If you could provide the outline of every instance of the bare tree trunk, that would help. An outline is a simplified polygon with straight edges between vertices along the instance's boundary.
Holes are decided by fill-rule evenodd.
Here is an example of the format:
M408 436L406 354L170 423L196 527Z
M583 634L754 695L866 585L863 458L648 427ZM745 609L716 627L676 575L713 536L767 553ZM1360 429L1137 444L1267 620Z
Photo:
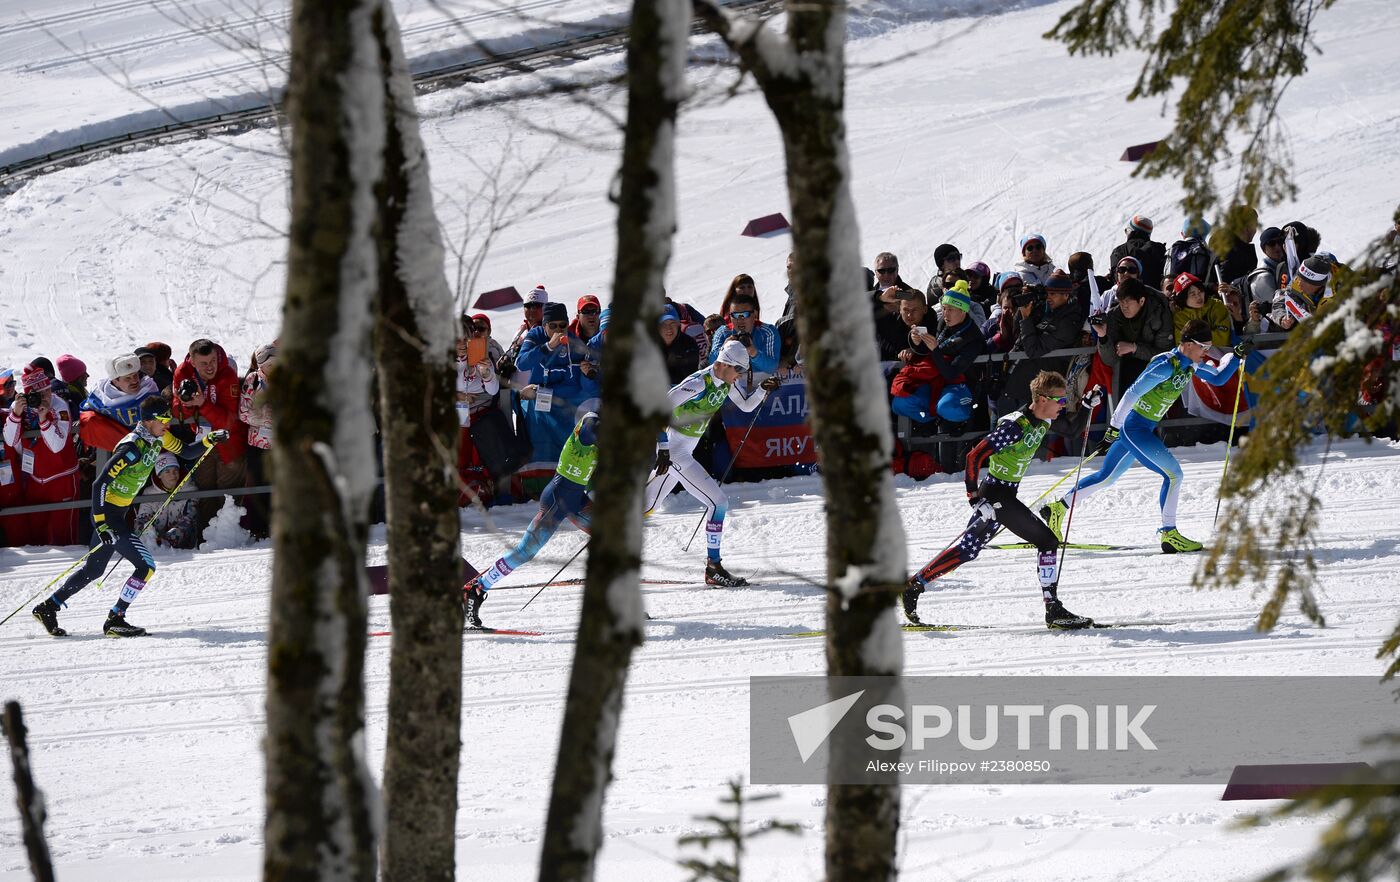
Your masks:
M55 877L51 857L43 829L46 818L44 797L32 778L25 730L20 704L10 700L5 705L2 723L12 762L17 802L23 834L23 840L35 882L53 882Z
M287 291L278 359L269 396L275 419L274 563L268 654L264 879L271 880L374 880L375 874L376 797L365 761L363 667L366 638L366 584L363 566L369 505L375 476L372 420L369 411L369 349L373 299L378 280L374 193L382 168L384 96L372 24L379 0L295 0L292 13L288 114L292 134L291 197Z
M445 274L441 232L433 207L428 168L398 26L391 4L382 1L373 21L382 79L385 131L384 174L379 187L379 301L375 338L386 493L388 562L392 623L387 739L384 778L385 831L381 863L384 879L454 880L462 683L462 579L455 471L458 430L455 405L455 345L457 320Z
M628 110L620 181L617 252L610 323L603 361L602 414L584 599L541 855L540 880L592 880L602 839L603 802L611 771L631 655L643 640L644 614L640 591L642 493L655 448L655 439L670 411L656 326L663 302L662 287L675 226L673 156L676 113L682 94L689 22L688 0L635 0L628 46Z
M709 0L694 0L703 18L726 40L758 82L781 128L785 148L796 255L797 315L816 444L823 453L821 464L827 508L827 659L829 676L889 676L875 701L895 700L904 657L895 605L906 576L906 543L895 502L889 463L892 444L883 378L880 372L871 316L861 284L857 225L850 192L844 121L845 4L839 0L788 0L788 37L730 15ZM893 774L885 784L862 786L830 784L826 816L826 871L831 882L893 879L897 872L896 854L900 790ZM831 769L849 768L862 743L838 729L830 744Z

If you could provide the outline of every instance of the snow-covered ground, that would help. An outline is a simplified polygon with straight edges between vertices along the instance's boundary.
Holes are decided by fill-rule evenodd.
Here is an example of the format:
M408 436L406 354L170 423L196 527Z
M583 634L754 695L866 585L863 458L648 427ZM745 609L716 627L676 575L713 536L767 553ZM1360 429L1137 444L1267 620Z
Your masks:
M35 756L33 770L49 796L51 843L63 880L252 879L259 873L262 796L261 735L271 551L266 547L158 553L159 574L131 614L153 633L147 640L110 641L98 634L113 588L79 594L61 619L74 636L55 641L22 615L0 634L4 695L24 702ZM1400 546L1400 494L1394 446L1335 444L1325 467L1320 596L1330 627L1313 628L1291 609L1275 633L1258 635L1249 626L1262 601L1248 590L1197 592L1188 587L1196 558L1140 552L1069 553L1061 593L1070 608L1106 620L1144 618L1173 624L1075 634L1044 631L1032 551L988 551L921 599L928 620L1005 626L997 629L905 635L906 669L911 674L1375 675L1375 650L1397 618L1393 573ZM782 636L822 626L823 512L816 478L733 486L724 556L731 569L754 578L753 588L724 591L668 584L647 586L648 640L634 660L609 802L600 880L682 879L675 838L697 828L691 817L715 810L726 779L748 773L748 676L823 671L822 641ZM1298 820L1244 833L1229 829L1231 820L1271 803L1221 803L1219 786L1142 786L1127 782L1117 787L912 787L905 790L902 864L909 879L1058 880L1062 879L1245 880L1310 847L1319 824ZM496 589L482 612L490 625L543 630L540 638L475 637L464 648L463 773L460 786L459 879L533 879L581 595L578 587L549 587L524 614L517 610L584 540L566 529L542 555ZM820 877L824 788L790 786L758 815L798 821L803 835L760 840L748 879L806 880ZM1074 531L1081 539L1151 545L1157 521L1155 480L1140 467L1075 513ZM941 477L917 486L901 477L899 504L919 564L944 546L967 517L959 478ZM646 576L657 579L699 579L704 552L680 553L700 513L688 497L678 496L647 525ZM1191 536L1208 536L1223 446L1181 450L1186 465L1181 528ZM74 559L74 548L43 551L0 550L0 594L11 609ZM480 567L513 543L533 511L518 505L492 512L494 532L473 516L466 525L463 550ZM383 762L388 640L375 638L366 665L372 768ZM0 880L24 879L17 825L0 823ZM1064 459L1035 467L1024 492L1035 495L1071 465ZM372 630L388 628L387 598L372 598ZM11 804L7 775L0 804ZM563 578L583 574L580 561Z
M221 535L214 550L158 553L160 575L131 614L153 637L124 643L96 637L112 588L83 592L63 616L74 637L50 640L23 614L0 630L0 695L24 701L62 879L253 879L259 872L262 797L261 728L270 550ZM1167 240L1180 221L1176 184L1132 179L1121 149L1165 134L1156 104L1124 105L1139 58L1076 60L1039 37L1068 6L871 0L854 23L847 111L864 256L894 250L909 281L923 284L940 241L1004 269L1026 230L1043 231L1057 259L1084 248L1104 259L1132 213L1153 215ZM138 151L40 177L0 202L0 365L72 351L99 377L106 359L147 341L216 337L240 359L278 333L286 182L274 131ZM1374 650L1396 620L1392 573L1400 537L1400 484L1393 445L1335 444L1323 480L1322 599L1331 627L1319 631L1291 613L1271 636L1249 630L1261 600L1246 591L1197 593L1188 588L1194 559L1118 552L1069 556L1062 593L1071 609L1106 619L1152 619L1176 624L1091 634L1050 634L1041 629L1031 552L991 551L922 600L930 619L1008 626L997 630L905 636L910 673L1001 674L1377 674ZM677 879L675 838L716 807L724 780L747 771L747 677L823 670L820 642L781 635L821 626L822 508L816 479L735 486L725 562L757 584L733 593L657 584L646 595L656 620L635 662L609 804L601 879ZM1318 824L1301 820L1242 834L1226 828L1248 805L1218 802L1218 787L941 787L906 791L903 868L911 879L1245 879L1309 848ZM510 207L521 216L497 237L470 292L542 282L563 302L610 284L614 213L603 193L615 170L617 135L593 109L555 98L464 112L464 105L521 84L501 82L429 95L421 107L447 237L461 243L469 223L461 205L499 163L507 181L537 160L541 164ZM474 640L468 644L459 853L462 879L532 878L580 597L577 588L552 588L520 616L527 590L500 590L483 611L489 623L541 628L545 638ZM1283 101L1298 170L1299 202L1262 208L1265 224L1307 219L1344 260L1390 223L1400 171L1400 70L1392 58L1400 27L1387 0L1352 0L1325 13L1317 39L1325 53ZM741 239L747 219L787 208L777 131L754 94L690 108L678 143L680 228L668 286L674 296L714 309L734 273L754 274L767 312L780 310L787 239ZM0 1L0 63L11 87L0 104L12 126L0 149L119 119L145 106L67 58L26 21L71 13L66 39L105 47L154 42L125 56L137 79L188 76L187 91L152 95L175 104L228 93L195 75L230 58L169 37L171 3L47 3ZM749 879L815 879L821 864L822 789L789 787L761 813L803 823L803 838L761 840ZM1150 545L1156 521L1154 482L1140 469L1075 513L1077 535ZM959 480L901 483L900 503L916 564L944 546L967 516ZM680 496L648 526L648 575L660 579L698 577L702 554L680 552L699 512ZM7 612L72 563L77 549L0 550L0 596ZM1223 448L1187 449L1182 530L1208 535ZM511 545L533 512L520 505L465 523L464 552L480 566ZM373 639L367 666L372 765L381 761L388 645ZM546 579L583 539L569 531L503 587ZM0 880L25 878L14 820L0 824ZM434 22L435 4L400 5L406 29ZM1033 469L1026 492L1037 493L1068 467L1061 461ZM569 76L616 69L617 55L568 70ZM510 336L517 313L496 313L496 337ZM697 73L711 94L732 72ZM374 599L374 626L388 623L387 600ZM444 48L425 30L416 55Z

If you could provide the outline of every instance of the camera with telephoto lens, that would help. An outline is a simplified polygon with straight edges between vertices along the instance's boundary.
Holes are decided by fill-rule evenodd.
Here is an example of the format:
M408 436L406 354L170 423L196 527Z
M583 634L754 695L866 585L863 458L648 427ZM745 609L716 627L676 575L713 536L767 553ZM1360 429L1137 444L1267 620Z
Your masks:
M1017 307L1023 307L1037 302L1043 299L1045 290L1043 286L1030 285L1026 285L1021 292L1013 296L1013 304Z
M188 378L180 382L177 388L177 394L181 401L188 402L200 391L198 382L192 378Z
M43 399L42 392L33 391L35 392L24 392L23 396L27 407L31 409L36 409L43 404Z
M1089 323L1093 325L1102 325L1106 324L1106 316L1102 314L1096 314L1088 318Z

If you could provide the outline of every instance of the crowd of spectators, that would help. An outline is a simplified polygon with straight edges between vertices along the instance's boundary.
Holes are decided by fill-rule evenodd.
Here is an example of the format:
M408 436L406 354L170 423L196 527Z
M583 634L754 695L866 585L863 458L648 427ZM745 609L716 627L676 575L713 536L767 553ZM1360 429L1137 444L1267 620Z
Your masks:
M1018 253L1000 273L985 259L967 261L954 243L935 248L931 278L922 290L905 280L896 254L880 251L866 273L876 344L886 374L892 421L909 420L900 445L914 446L920 435L946 439L933 459L918 460L897 449L896 468L918 474L959 469L966 436L986 429L998 415L1023 405L1030 380L1043 369L1066 375L1072 402L1089 386L1126 388L1154 355L1175 347L1188 321L1205 320L1220 351L1261 332L1287 332L1308 319L1327 296L1338 260L1321 248L1321 234L1301 221L1259 230L1256 216L1223 256L1210 252L1207 222L1188 217L1172 245L1154 239L1156 225L1139 214L1127 220L1123 241L1111 249L1107 275L1096 274L1093 254L1075 250L1061 265L1046 237L1033 232L1020 238ZM6 516L3 509L80 499L89 488L96 459L136 426L142 400L161 395L172 405L172 429L190 442L217 428L232 435L188 477L198 489L229 491L267 484L273 420L265 398L277 343L257 348L243 372L219 343L200 338L175 362L170 345L155 341L109 359L104 377L91 385L85 364L71 355L35 359L21 368L0 370L0 544L71 544L83 541L86 519L75 509ZM507 347L493 339L491 318L483 313L462 316L457 345L458 468L462 505L518 501L537 494L549 478L578 413L596 406L609 313L594 294L578 297L572 313L540 284L524 296L521 321ZM783 308L775 322L765 322L755 278L742 272L729 281L716 314L668 298L657 328L670 384L711 363L726 340L738 340L749 352L750 367L740 383L750 389L779 371L800 376L802 359L796 316L794 257L789 254ZM158 542L184 548L196 544L225 496L180 501L165 509L155 527ZM246 495L244 525L255 535L266 535L270 519L267 495ZM1081 434L1090 416L1073 404L1051 429L1063 440ZM186 477L174 457L163 457L155 470L156 487L169 492ZM728 443L720 426L713 426L696 458L710 464L712 447Z

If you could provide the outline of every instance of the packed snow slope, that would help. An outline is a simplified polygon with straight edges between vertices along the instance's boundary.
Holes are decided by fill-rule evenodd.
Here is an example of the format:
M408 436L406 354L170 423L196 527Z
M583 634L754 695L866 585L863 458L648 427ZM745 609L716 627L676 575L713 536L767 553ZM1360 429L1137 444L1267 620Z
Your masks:
M0 695L23 701L63 880L257 879L260 867L262 795L261 741L270 550L221 530L211 549L158 553L159 576L131 612L153 637L128 643L97 638L114 586L82 592L62 617L74 636L54 641L22 614L0 629ZM924 283L936 244L952 240L970 258L1008 267L1022 233L1043 231L1058 260L1084 247L1104 258L1132 213L1153 215L1166 234L1180 222L1177 185L1132 179L1120 151L1166 132L1156 106L1123 104L1140 59L1076 60L1039 38L1067 4L988 11L987 5L884 0L853 22L848 118L863 255L896 251L909 281ZM1074 514L1079 538L1149 546L1145 551L1069 555L1061 590L1070 609L1104 619L1150 619L1163 625L1075 635L1043 631L1031 552L989 551L921 601L927 619L1004 626L993 630L905 636L908 671L947 674L1377 674L1375 649L1394 624L1400 488L1393 445L1334 444L1322 475L1322 603L1331 627L1314 629L1291 611L1269 636L1249 627L1261 600L1248 590L1196 593L1189 586L1195 559L1152 554L1156 483L1140 468ZM41 177L0 202L0 365L72 351L93 367L150 339L218 338L240 359L278 333L287 183L276 132L256 132L135 152ZM780 636L822 625L823 520L819 481L808 479L732 487L725 562L756 585L732 592L666 583L648 586L649 640L636 657L608 807L600 880L678 880L676 839L717 807L726 779L747 774L747 677L823 671L821 642ZM905 791L903 864L905 879L1246 879L1308 849L1320 825L1300 820L1234 833L1229 822L1254 806L1218 802L1218 787L946 787ZM614 216L604 192L616 169L618 136L593 109L562 99L532 99L485 111L467 106L521 85L521 81L433 94L421 106L447 238L471 255L481 246L483 170L499 169L509 226L496 234L477 278L459 281L465 293L545 282L556 300L609 292ZM489 624L544 630L539 639L474 638L467 645L458 857L463 880L533 878L580 596L577 588L550 588L522 615L518 605L583 542L564 530L542 556L501 586L483 610ZM1400 71L1392 62L1399 24L1383 0L1352 0L1324 14L1317 40L1325 53L1283 102L1301 184L1297 205L1261 207L1266 224L1305 218L1344 259L1388 225L1400 169ZM688 109L679 140L680 227L669 285L673 295L712 310L734 273L754 273L767 312L781 308L786 239L739 238L748 218L787 208L778 136L759 97L714 98L733 72L696 73L705 96ZM761 814L801 822L802 837L761 839L745 878L805 880L820 876L823 789L791 786ZM913 562L920 564L954 537L968 515L959 478L898 484ZM704 554L680 552L700 512L683 496L647 524L647 576L698 582ZM0 550L0 596L12 610L75 560L80 549ZM1188 536L1206 538L1224 449L1186 450L1181 526ZM464 519L463 553L482 566L513 544L534 511L519 505ZM112 93L55 88L36 78L20 89L32 107L63 106L49 130L105 120ZM382 765L388 644L375 638L367 662L370 766ZM17 824L0 823L0 880L26 879ZM1070 467L1063 460L1033 468L1025 492L1035 495ZM136 41L119 16L88 35L91 42ZM569 70L570 77L610 72L621 62L617 56ZM387 600L373 599L373 627L388 626ZM517 314L496 313L497 337L510 336ZM1323 470L1320 447L1310 455L1304 481ZM7 775L0 803L13 804Z
M1064 2L979 17L955 17L987 3L880 0L853 21L847 106L854 190L866 263L881 249L898 253L906 281L925 283L936 245L947 240L996 269L1010 268L1026 231L1045 233L1051 256L1062 262L1075 250L1088 249L1105 262L1129 215L1148 214L1170 243L1181 222L1176 182L1138 180L1119 157L1126 146L1160 138L1170 129L1155 102L1125 103L1141 58L1073 59L1041 36L1068 6ZM284 277L285 165L277 132L261 131L140 151L43 176L0 202L0 279L7 301L0 338L0 364L71 351L93 366L151 339L169 340L178 350L197 337L214 336L240 359L277 335ZM483 247L487 230L500 224L477 276L448 269L463 298L509 284L526 291L540 282L571 308L584 292L609 298L616 217L605 191L616 172L618 133L592 105L561 98L526 100L483 111L462 108L533 82L524 77L429 95L420 103L440 211L449 243L471 258ZM1351 0L1321 15L1317 41L1323 53L1283 99L1282 118L1292 137L1299 187L1298 204L1260 207L1266 225L1302 218L1321 230L1324 243L1345 260L1389 226L1400 166L1400 66L1392 62L1400 27L1388 0ZM749 218L788 209L781 149L772 117L757 94L722 100L734 71L706 68L692 73L699 95L683 118L678 145L679 228L667 290L710 311L735 273L754 274L766 315L781 310L788 238L751 239L738 236ZM613 73L623 61L616 55L549 74L575 77ZM519 313L510 309L496 314L496 337L510 338ZM94 113L107 100L97 89L82 113ZM491 208L486 171L494 173L499 198ZM618 115L622 98L594 95Z
M47 794L52 851L65 881L257 879L261 852L263 695L271 555L268 546L240 547L225 539L220 548L195 553L158 551L158 576L130 612L153 636L113 642L98 633L116 584L78 594L60 619L74 636L51 639L26 614L0 630L0 694L24 702L37 777ZM1154 552L1157 481L1140 467L1074 513L1077 538L1139 546L1140 550L1067 555L1060 594L1071 609L1105 620L1148 620L1162 624L1106 631L1052 634L1043 628L1033 551L988 551L921 598L927 620L999 626L991 629L904 635L907 673L953 675L1376 675L1375 650L1397 620L1394 572L1400 548L1400 488L1393 445L1334 444L1323 473L1319 597L1330 627L1313 628L1291 608L1273 634L1257 634L1250 625L1263 600L1248 589L1196 592L1189 585L1197 557ZM823 626L823 505L817 478L730 486L732 508L724 539L727 566L755 581L747 590L701 588L703 550L680 551L700 514L688 496L676 496L646 525L646 578L687 582L646 586L647 640L634 659L606 813L606 838L598 878L615 882L679 880L677 837L703 828L692 817L716 811L727 779L748 774L748 677L822 672L823 641L783 635ZM945 786L905 788L901 839L903 878L915 880L1247 880L1310 848L1320 824L1290 820L1247 832L1230 829L1233 820L1274 803L1221 803L1219 786L1148 786L1126 781L1120 786ZM518 608L585 540L566 528L542 554L493 591L482 612L489 625L543 630L541 638L470 636L464 649L463 763L458 830L459 879L491 882L534 878L581 596L577 586L548 587L524 614ZM749 815L797 821L802 835L761 839L744 878L801 882L821 877L824 788L789 786ZM968 515L959 477L939 477L918 486L901 477L898 503L910 536L911 558L921 564L951 540ZM1186 450L1181 527L1189 536L1208 537L1223 445ZM0 551L0 595L11 609L70 564L78 550ZM465 519L464 552L480 567L513 544L534 511L515 505ZM388 639L373 638L366 663L369 764L379 774L386 723ZM11 816L0 827L0 880L26 879L18 827ZM1036 495L1073 464L1063 459L1034 467L1023 492ZM371 630L389 628L388 598L371 599ZM1319 443L1302 475L1312 482L1323 468ZM0 803L13 806L10 776L4 775ZM370 554L383 560L382 531ZM582 576L581 560L563 578Z

